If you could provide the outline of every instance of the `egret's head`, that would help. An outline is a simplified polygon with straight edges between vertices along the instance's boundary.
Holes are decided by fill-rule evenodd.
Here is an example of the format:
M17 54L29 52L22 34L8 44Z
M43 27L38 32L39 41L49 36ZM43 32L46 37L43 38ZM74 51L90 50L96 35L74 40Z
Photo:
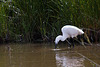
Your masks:
M56 47L56 46L61 39L62 41L62 35L60 35L56 37L55 42L55 49Z

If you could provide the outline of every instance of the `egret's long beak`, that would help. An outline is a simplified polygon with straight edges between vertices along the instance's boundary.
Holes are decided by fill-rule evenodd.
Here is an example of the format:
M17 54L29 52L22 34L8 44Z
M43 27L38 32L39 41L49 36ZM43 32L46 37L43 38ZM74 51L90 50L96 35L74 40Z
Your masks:
M57 48L57 44L55 44L55 50Z

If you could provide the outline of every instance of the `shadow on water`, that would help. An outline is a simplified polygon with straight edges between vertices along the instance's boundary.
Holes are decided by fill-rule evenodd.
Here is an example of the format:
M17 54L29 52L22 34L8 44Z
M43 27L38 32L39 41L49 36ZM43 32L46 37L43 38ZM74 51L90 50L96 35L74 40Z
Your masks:
M54 48L53 44L10 44L6 45L0 45L0 67L99 67L100 63L100 53L99 53L100 51L99 46L86 46L86 48L85 48L82 46L75 46L75 48L71 49L67 49L67 47L63 46L59 49L55 50L52 48Z

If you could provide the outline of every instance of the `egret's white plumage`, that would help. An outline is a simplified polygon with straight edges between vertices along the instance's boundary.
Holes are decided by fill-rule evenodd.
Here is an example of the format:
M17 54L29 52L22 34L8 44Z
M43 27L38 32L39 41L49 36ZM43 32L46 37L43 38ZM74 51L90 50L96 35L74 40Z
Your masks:
M60 40L62 41L65 41L66 39L71 37L72 38L78 36L76 35L81 35L85 33L82 31L82 30L75 26L69 25L65 25L67 26L63 26L61 29L62 33L62 35L57 36L55 40L55 44L59 44L58 43Z

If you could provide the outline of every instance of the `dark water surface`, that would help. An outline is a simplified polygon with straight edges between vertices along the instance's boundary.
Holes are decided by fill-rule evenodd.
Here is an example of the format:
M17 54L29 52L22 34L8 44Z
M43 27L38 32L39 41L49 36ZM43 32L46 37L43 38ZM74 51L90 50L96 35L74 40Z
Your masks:
M75 46L75 48L69 49L66 47L64 47L62 46L55 50L53 44L46 44L42 43L44 44L12 44L4 45L6 44L0 45L0 67L100 67L100 48L99 43L97 47L97 44L94 44L94 46L86 46L86 48L85 48L82 46Z

